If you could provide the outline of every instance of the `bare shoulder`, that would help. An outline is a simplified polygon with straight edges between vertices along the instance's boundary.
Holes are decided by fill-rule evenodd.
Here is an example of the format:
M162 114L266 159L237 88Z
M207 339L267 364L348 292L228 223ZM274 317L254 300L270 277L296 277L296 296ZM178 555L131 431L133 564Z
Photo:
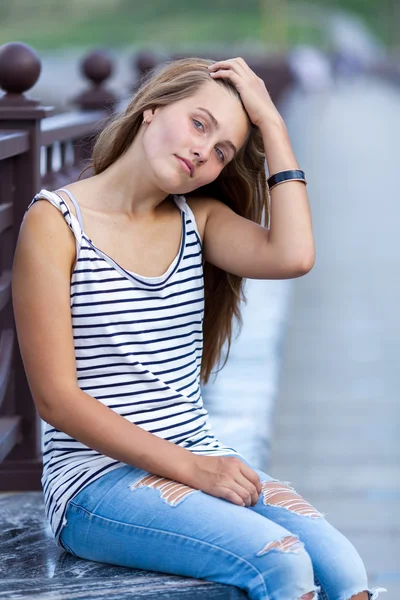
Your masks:
M67 225L63 216L58 208L44 198L39 197L38 200L34 203L24 215L21 226L21 231L27 231L34 232L38 234L43 234L50 237L60 236L59 240L64 242L68 241L72 242L71 247L74 247L74 236Z
M67 225L64 218L59 209L54 206L48 201L44 199L38 199L25 214L20 228L16 250L18 256L32 255L32 252L39 253L43 253L43 256L52 257L55 261L58 257L62 264L71 268L74 263L76 255L76 247L74 235Z
M214 198L204 196L198 196L192 197L190 196L186 198L191 208L202 213L207 212L214 206L223 204L224 203Z
M91 189L91 186L88 180L79 181L73 182L67 185L61 187L68 190L76 197L80 198L81 196L85 197ZM71 213L77 218L76 210L74 205L67 194L68 193L58 190L57 189L57 194L62 197L63 200L68 207Z

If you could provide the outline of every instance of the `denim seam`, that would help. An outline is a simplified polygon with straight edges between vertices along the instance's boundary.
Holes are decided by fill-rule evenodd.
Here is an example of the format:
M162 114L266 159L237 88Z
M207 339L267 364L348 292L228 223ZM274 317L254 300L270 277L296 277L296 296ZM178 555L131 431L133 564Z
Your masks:
M60 539L60 542L65 551L69 552L70 553L74 556L77 557L77 556L65 542L64 540Z
M188 536L158 529L151 527L146 527L122 522L92 513L83 507L73 502L69 503L85 512L92 517L118 524L130 527L154 531L176 537L182 538L208 546L209 546L229 555L230 555L243 562L256 572L261 578L266 595L269 596L264 579L260 571L243 557L241 557L230 551L210 543Z

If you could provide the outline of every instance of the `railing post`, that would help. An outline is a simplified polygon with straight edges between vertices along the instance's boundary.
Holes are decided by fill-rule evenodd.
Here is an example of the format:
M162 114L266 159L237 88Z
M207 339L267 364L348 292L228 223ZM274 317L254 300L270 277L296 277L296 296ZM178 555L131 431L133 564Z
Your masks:
M25 92L35 84L41 72L41 64L35 52L28 46L22 43L9 43L0 47L0 87L6 92L0 99L0 129L26 131L29 136L29 147L28 151L15 157L13 181L9 190L10 198L0 198L1 202L13 202L13 248L15 248L21 223L27 206L32 198L40 189L41 182L40 169L40 151L41 141L40 120L52 113L51 107L41 106L38 101L26 96ZM30 392L18 346L15 344L12 375L10 383L13 389L11 401L12 406L7 408L12 414L22 416L22 439L0 464L0 490L31 490L40 489L42 463L40 443L41 439L41 423Z
M72 99L72 103L78 106L81 111L95 110L103 110L111 116L119 100L114 93L105 86L106 82L111 76L114 70L114 65L112 59L106 51L102 50L94 50L85 55L80 64L80 69L82 74L90 83L90 88ZM91 156L96 135L88 138L82 138L78 140L73 140L74 152L74 166L73 175L77 178L83 165ZM86 177L92 174L86 171Z
M136 80L132 83L130 92L134 94L147 74L159 64L157 57L152 52L143 50L134 55L132 61L132 65L136 72Z

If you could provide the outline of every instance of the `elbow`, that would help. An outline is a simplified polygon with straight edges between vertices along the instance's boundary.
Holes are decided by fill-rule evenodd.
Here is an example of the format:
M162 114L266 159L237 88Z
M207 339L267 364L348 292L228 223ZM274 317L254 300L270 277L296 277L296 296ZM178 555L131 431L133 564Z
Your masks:
M51 411L50 407L45 401L41 400L39 401L36 397L35 400L35 404L37 412L40 418L45 422L49 424L54 426L53 419L52 411Z
M44 421L54 427L58 428L58 423L61 417L62 420L67 407L72 398L76 395L76 388L73 386L68 387L65 383L61 390L58 386L47 390L36 391L36 393L32 394L39 417Z
M308 252L302 252L301 257L297 256L295 260L290 261L290 267L289 267L291 275L290 276L291 278L295 278L303 276L310 272L313 267L315 263L315 250Z
M312 251L310 254L305 257L304 258L301 264L301 275L304 275L311 271L315 263L315 251Z
M43 421L56 429L60 429L65 421L65 412L62 408L54 406L54 404L42 404L39 409L37 406L37 411L40 418Z

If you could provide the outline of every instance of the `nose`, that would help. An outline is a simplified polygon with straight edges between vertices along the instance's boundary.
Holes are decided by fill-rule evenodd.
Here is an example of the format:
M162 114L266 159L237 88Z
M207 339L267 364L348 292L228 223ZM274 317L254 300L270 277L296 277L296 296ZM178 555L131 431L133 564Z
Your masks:
M212 147L211 144L203 145L205 146L197 147L193 152L195 158L195 162L200 165L206 163L209 158L212 151Z
M202 158L202 154L196 151L194 151L195 162L200 165L204 163L204 159Z

